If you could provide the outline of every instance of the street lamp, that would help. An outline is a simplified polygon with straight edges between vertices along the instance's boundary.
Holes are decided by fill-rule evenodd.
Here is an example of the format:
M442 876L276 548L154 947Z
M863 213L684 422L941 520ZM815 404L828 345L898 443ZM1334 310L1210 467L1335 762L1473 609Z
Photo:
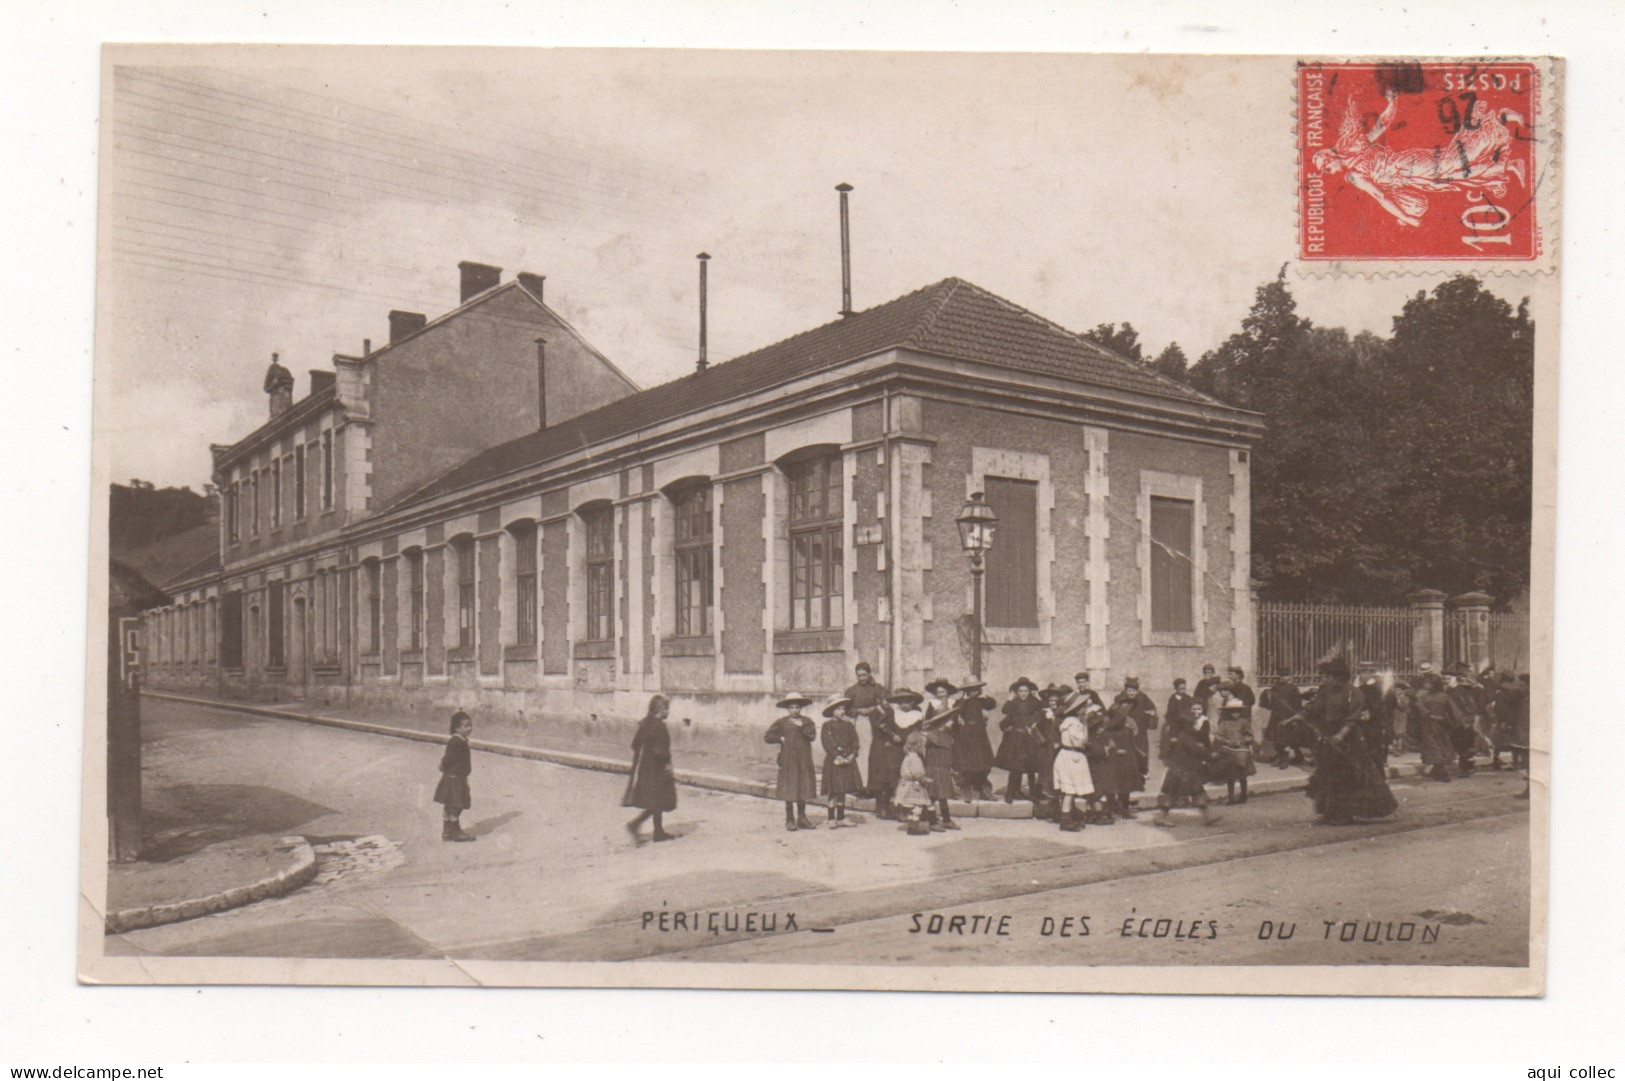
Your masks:
M962 548L969 557L973 589L972 677L979 680L982 674L983 596L984 554L992 549L997 516L985 501L982 492L973 492L955 520L959 530Z

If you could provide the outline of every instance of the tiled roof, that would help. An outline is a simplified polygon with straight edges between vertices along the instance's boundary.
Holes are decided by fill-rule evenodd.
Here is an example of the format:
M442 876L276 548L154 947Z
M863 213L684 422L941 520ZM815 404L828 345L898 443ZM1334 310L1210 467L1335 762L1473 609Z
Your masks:
M967 281L949 278L873 308L802 333L683 378L633 394L575 418L481 452L398 502L397 506L429 498L552 459L557 456L692 412L895 348L903 348L1207 406L1222 404L1141 364L1122 357Z

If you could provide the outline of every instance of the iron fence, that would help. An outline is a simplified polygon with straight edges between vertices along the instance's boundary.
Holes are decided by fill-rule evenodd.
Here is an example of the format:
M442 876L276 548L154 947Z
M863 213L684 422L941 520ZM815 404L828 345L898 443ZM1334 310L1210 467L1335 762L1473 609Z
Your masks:
M1319 664L1341 654L1355 670L1362 662L1374 662L1379 668L1407 672L1414 670L1413 651L1418 616L1415 609L1275 602L1261 602L1258 607L1258 650L1259 678L1265 680L1282 673L1300 683L1317 683Z

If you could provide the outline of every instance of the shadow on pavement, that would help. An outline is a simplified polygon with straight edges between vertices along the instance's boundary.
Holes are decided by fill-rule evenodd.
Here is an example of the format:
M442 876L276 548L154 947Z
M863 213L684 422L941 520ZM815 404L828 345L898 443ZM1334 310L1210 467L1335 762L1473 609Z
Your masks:
M215 843L256 834L296 833L302 824L336 813L334 809L268 786L237 784L181 784L149 789L143 806L147 841L141 858L146 861L165 862L183 857Z
M477 836L483 836L494 831L521 816L525 812L516 809L471 823L469 832Z

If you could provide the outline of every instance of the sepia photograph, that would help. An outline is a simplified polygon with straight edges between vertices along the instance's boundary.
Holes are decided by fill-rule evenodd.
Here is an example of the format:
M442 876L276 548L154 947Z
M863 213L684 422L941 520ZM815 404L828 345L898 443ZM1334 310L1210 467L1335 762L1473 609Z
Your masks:
M1537 997L1545 991L1564 62L1548 57L1205 55L116 44L103 47L79 979L94 984L296 984Z

